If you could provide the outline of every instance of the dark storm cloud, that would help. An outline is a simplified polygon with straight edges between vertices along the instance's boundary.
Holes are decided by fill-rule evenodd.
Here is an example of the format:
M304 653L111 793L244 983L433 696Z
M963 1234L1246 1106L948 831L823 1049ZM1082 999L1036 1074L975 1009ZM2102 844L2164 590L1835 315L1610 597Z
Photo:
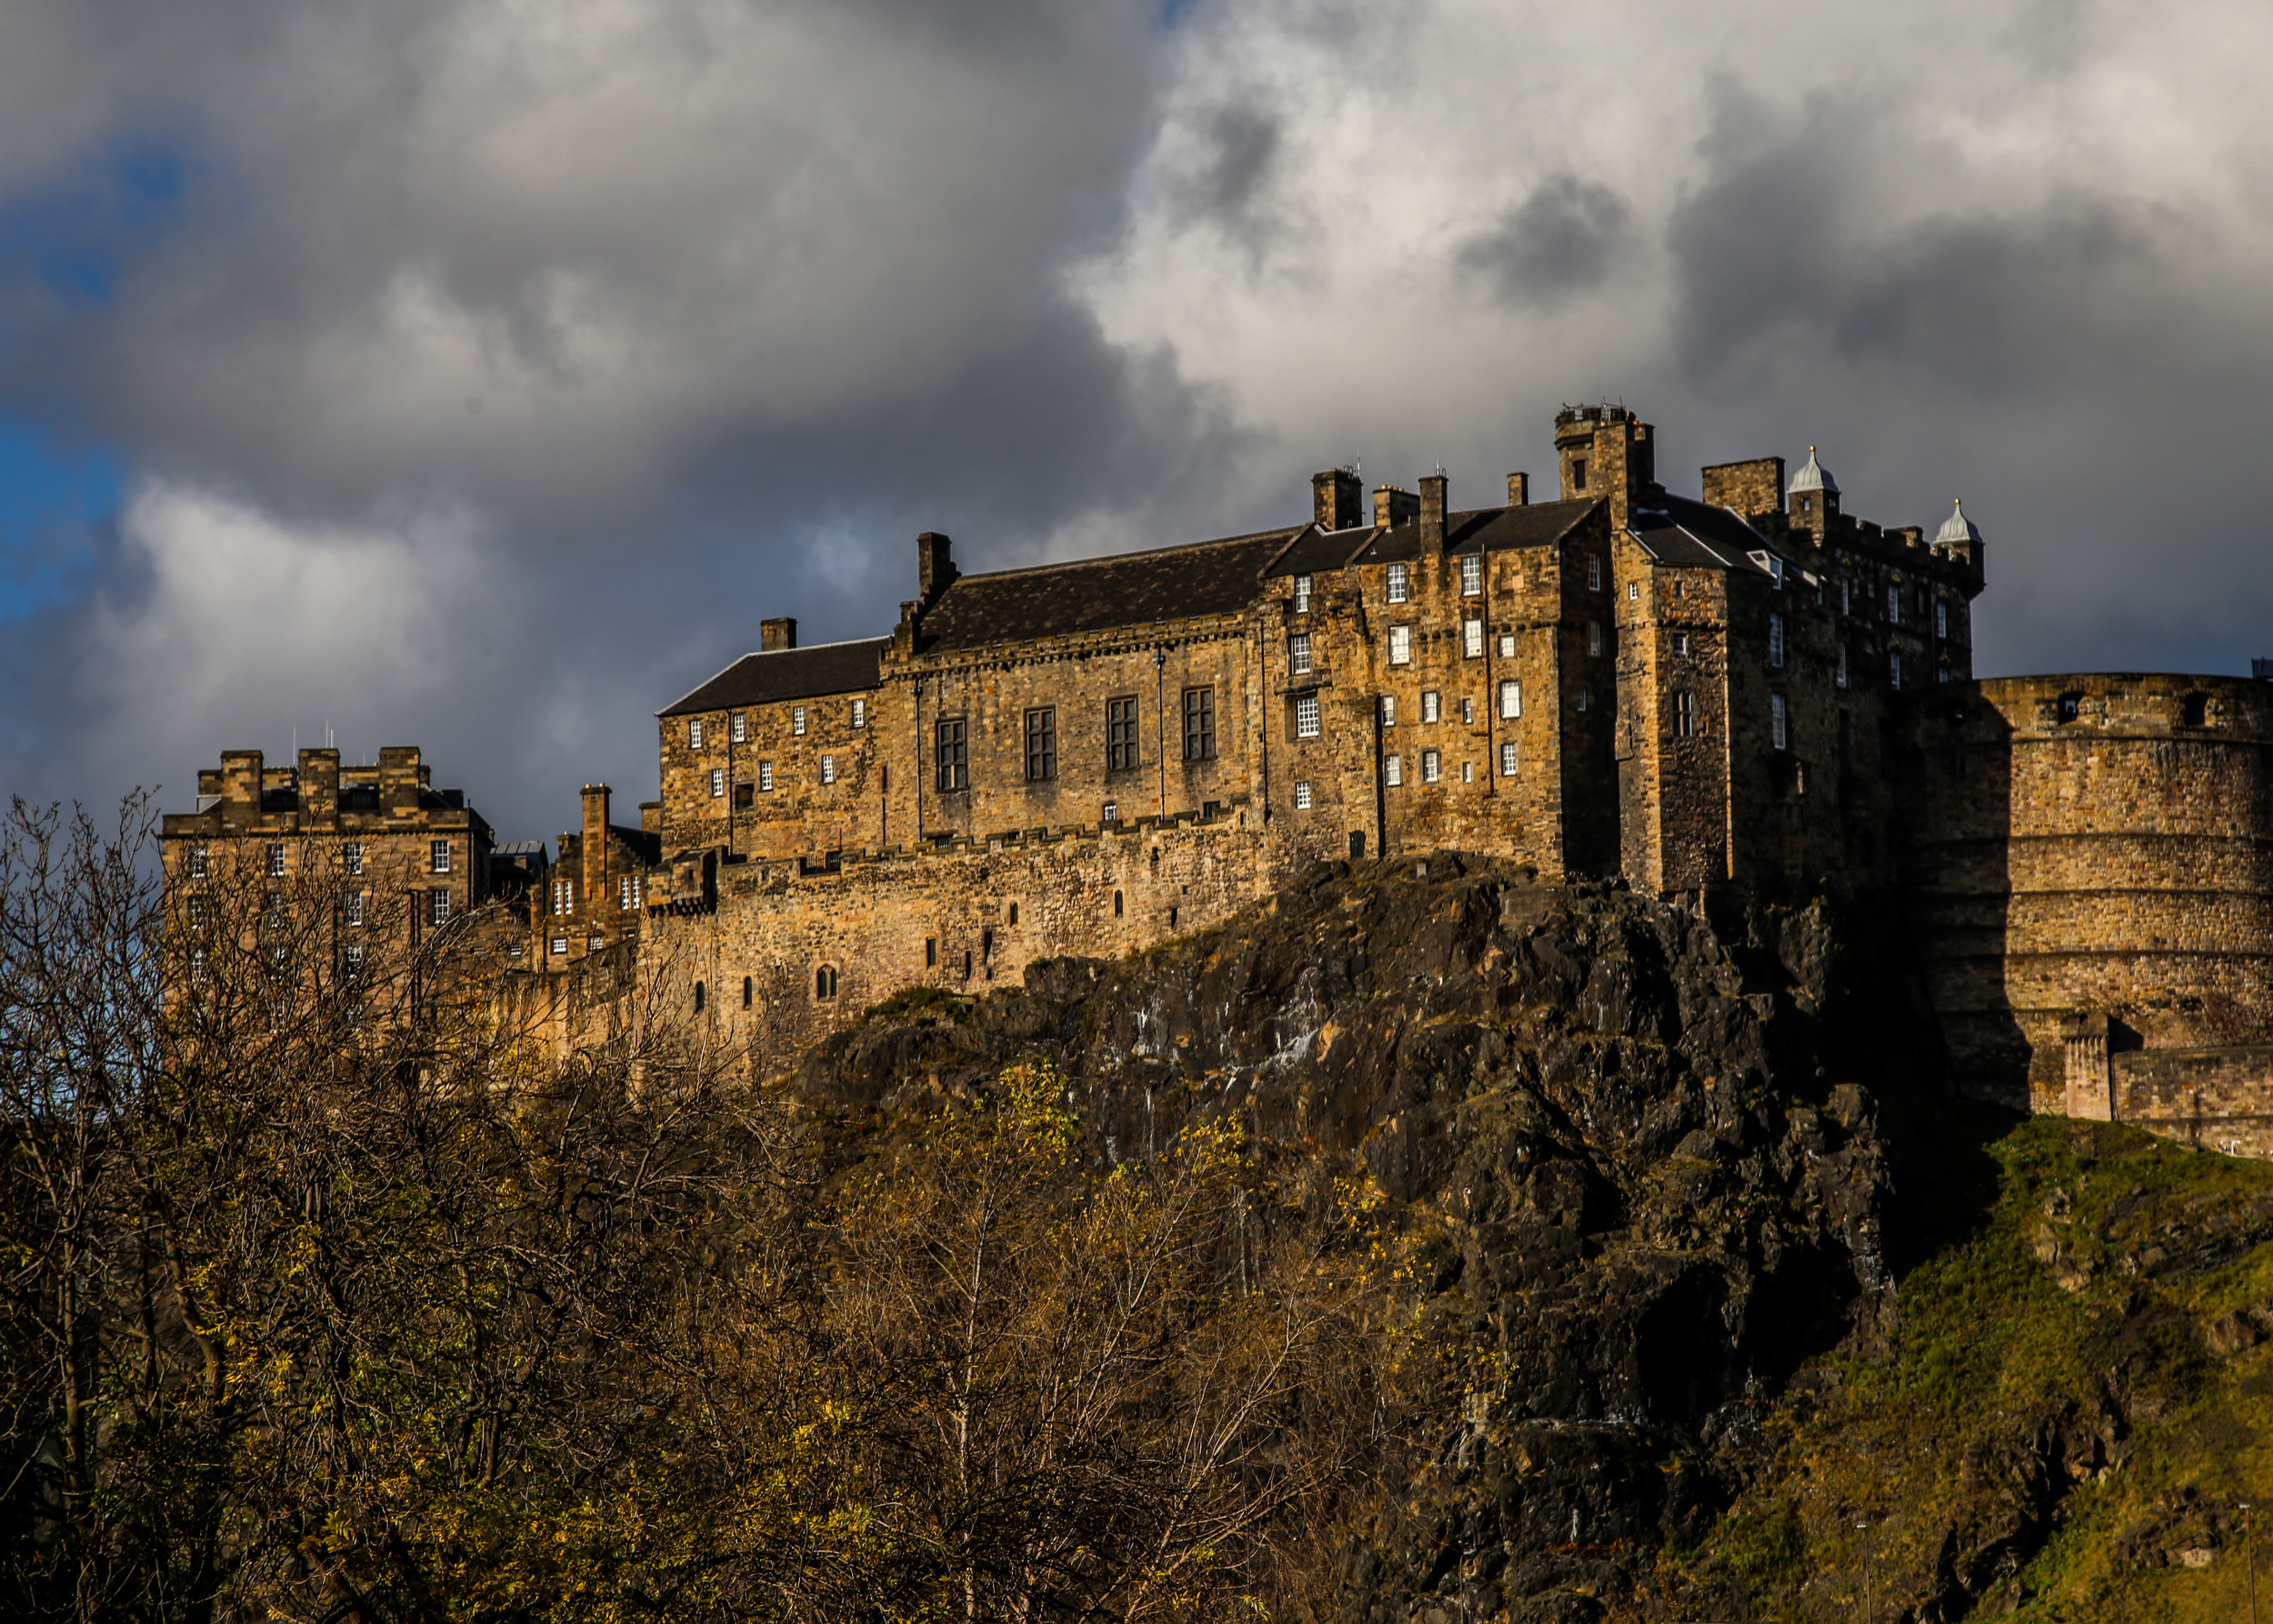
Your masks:
M1625 199L1607 185L1566 173L1548 177L1458 252L1462 268L1481 277L1499 299L1515 306L1549 307L1606 277L1628 237L1632 210Z
M1205 125L1203 146L1192 171L1181 178L1177 189L1179 205L1187 216L1237 229L1243 226L1278 153L1283 135L1277 119L1267 110L1246 105L1219 107Z

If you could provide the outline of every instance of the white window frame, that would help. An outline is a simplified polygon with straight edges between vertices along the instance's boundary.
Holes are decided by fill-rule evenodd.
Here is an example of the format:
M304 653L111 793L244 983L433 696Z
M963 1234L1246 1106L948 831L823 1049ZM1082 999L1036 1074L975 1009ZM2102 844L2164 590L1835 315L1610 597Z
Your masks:
M552 882L551 897L551 915L556 917L566 917L574 911L574 880L567 878L556 878Z
M618 908L626 911L636 910L641 905L642 879L639 876L626 875L619 877Z
M186 860L186 870L189 877L206 877L209 862L207 846L202 842L191 844L187 848Z
M1903 687L1903 677L1900 650L1889 651L1888 659L1888 681L1890 689L1899 691Z
M1516 637L1511 634L1502 634L1498 639L1498 654L1501 658L1514 658L1516 652Z
M1587 557L1587 590L1601 591L1604 586L1601 556L1589 554Z
M1587 624L1587 653L1590 657L1600 657L1603 652L1603 634L1601 622L1590 620Z
M1501 742L1499 748L1499 764L1500 777L1517 777L1518 766L1518 755L1517 742L1510 740Z
M1410 666L1412 660L1411 641L1411 627L1407 626L1397 626L1389 628L1389 664L1394 667Z
M732 743L739 744L746 742L746 724L745 713L737 711L730 714L729 720L729 738Z
M365 923L365 894L358 889L346 892L344 899L343 922L349 927L362 927Z
M1320 699L1317 694L1297 696L1295 704L1296 732L1297 738L1315 738L1321 736Z
M1463 725L1474 725L1474 710L1472 699L1464 697L1460 701L1461 721Z
M451 896L447 888L437 887L428 890L428 924L433 927L447 925L451 917Z
M1394 754L1385 756L1383 763L1384 781L1387 787L1401 787L1403 781L1401 756Z
M1483 590L1483 559L1481 554L1472 554L1460 556L1461 596L1481 596Z
M1639 601L1639 583L1637 581L1628 583L1628 601Z
M1787 704L1783 695L1770 695L1771 747L1778 752L1789 749L1789 723Z
M1311 780L1297 780L1294 788L1294 806L1297 810L1311 810L1313 804L1313 788Z
M856 729L865 729L866 720L866 697L856 697L852 702L851 727Z
M703 747L703 726L700 717L692 717L687 722L687 747L691 749L699 749Z
M723 798L726 793L725 770L721 768L711 768L708 773L709 795L714 798Z
M363 847L361 841L350 841L344 844L342 849L344 868L346 875L359 877L364 873L364 860Z
M1786 660L1785 627L1781 614L1771 614L1768 617L1768 665L1773 669L1782 669Z
M1312 669L1311 639L1308 633L1296 633L1289 636L1288 644L1290 670L1296 674L1308 674Z
M1469 617L1463 622L1463 656L1467 658L1482 658L1486 650L1484 620L1479 617Z
M1441 776L1441 756L1437 750L1432 748L1422 751L1421 764L1422 782L1429 784L1439 782Z
M757 787L760 792L770 793L774 787L774 779L773 765L770 761L761 761L758 766Z
M1441 714L1441 697L1437 690L1424 690L1421 696L1421 721L1426 724L1432 724L1439 721Z
M826 754L821 757L820 768L820 782L824 785L833 785L836 780L836 766L834 754Z
M550 953L556 956L565 956L568 950L568 937L564 935L551 937L549 944Z
M806 707L795 705L792 708L792 731L794 736L805 736L807 731Z
M1516 679L1503 679L1499 685L1499 717L1503 719L1519 719L1522 715L1522 693L1520 681Z
M1887 588L1887 620L1889 625L1902 625L1900 594L1900 586L1896 584L1889 584Z
M1397 726L1397 707L1396 697L1391 694L1383 694L1378 697L1377 709L1381 727L1390 727Z
M430 842L430 874L448 874L453 873L451 842L446 839L435 839Z
M1313 577L1307 574L1297 576L1294 579L1294 612L1299 614L1308 614L1313 592Z
M285 847L282 842L267 843L265 850L265 874L269 877L281 877L286 873Z
M1677 657L1687 657L1689 653L1688 633L1677 630L1670 635L1670 653Z
M1408 566L1402 563L1392 563L1387 566L1387 601L1392 604L1400 604L1408 601L1409 588Z

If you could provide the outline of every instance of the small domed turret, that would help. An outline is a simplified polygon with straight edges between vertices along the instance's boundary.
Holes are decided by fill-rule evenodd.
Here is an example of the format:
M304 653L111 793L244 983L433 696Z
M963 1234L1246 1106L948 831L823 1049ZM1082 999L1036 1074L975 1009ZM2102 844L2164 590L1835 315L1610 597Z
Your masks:
M1968 548L1978 545L1982 539L1980 531L1963 515L1961 499L1953 499L1953 512L1942 524L1933 540L1937 547L1958 547Z
M1816 446L1810 445L1807 462L1792 477L1788 489L1792 495L1817 492L1837 496L1839 489L1834 476L1817 462Z

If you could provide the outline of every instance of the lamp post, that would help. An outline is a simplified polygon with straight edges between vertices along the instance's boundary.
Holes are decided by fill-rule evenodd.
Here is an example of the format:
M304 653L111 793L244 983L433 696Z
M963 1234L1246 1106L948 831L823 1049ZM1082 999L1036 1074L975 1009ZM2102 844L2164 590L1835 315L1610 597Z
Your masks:
M2239 1502L2237 1509L2243 1513L2243 1540L2244 1544L2250 1624L2258 1624L2258 1613L2255 1592L2253 1519L2249 1515L2252 1509L2252 1502Z
M1867 1537L1868 1526L1867 1519L1858 1519L1854 1526L1865 1537L1861 1542L1863 1578L1863 1598L1861 1617L1862 1624L1869 1624L1872 1617L1873 1581L1870 1561L1870 1548Z

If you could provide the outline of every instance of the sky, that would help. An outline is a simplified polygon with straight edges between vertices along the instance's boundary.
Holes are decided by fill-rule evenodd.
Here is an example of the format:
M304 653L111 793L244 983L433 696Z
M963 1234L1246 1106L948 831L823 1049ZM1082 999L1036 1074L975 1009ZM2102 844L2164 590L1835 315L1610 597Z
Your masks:
M1699 465L1819 446L1855 514L1931 528L1958 495L1987 539L1977 669L2240 671L2273 648L2273 525L2251 482L2273 435L2273 123L2262 107L2273 8L2243 3L1534 4L1520 0L434 0L13 1L0 11L0 791L102 806L138 785L182 810L221 749L337 743L351 762L411 742L510 839L575 827L579 785L605 778L626 802L656 794L656 712L756 644L761 617L797 616L804 643L885 633L914 588L916 533L946 530L966 570L1194 540L1307 517L1310 473L1355 461L1370 485L1447 469L1455 507L1488 504L1513 468L1548 477L1559 406L1617 400L1657 425L1659 476L1693 495Z

